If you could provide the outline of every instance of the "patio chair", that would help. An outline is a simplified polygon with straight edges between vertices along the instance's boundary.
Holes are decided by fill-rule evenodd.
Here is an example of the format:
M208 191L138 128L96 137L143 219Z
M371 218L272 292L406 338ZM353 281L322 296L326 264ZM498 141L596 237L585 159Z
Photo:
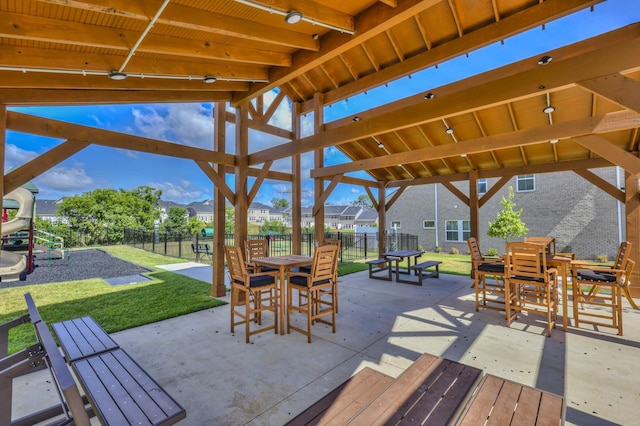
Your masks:
M545 254L552 256L556 255L555 238L549 237L525 237L524 240L525 243L534 243L541 244L545 246Z
M623 268L615 269L598 265L591 265L576 263L572 264L573 303L575 326L579 328L580 322L597 326L610 327L616 329L618 335L623 336L622 305L622 297L623 291L630 300L630 295L627 287L635 264L631 259L625 259Z
M536 243L507 243L506 273L505 280L506 306L507 312L514 309L516 320L519 313L523 312L545 316L547 325L547 337L551 337L551 333L557 322L558 288L556 277L558 273L557 269L547 266L546 246ZM511 326L511 320L508 314L506 323Z
M341 240L337 238L332 239L325 239L324 244L327 245L333 245L337 246L337 260L339 260L340 253L341 249ZM340 312L339 311L338 282L338 270L336 266L334 281L335 281L335 295L336 313ZM304 266L299 268L299 271L305 273L311 273L311 267ZM304 297L301 293L299 296L299 304L301 304Z
M245 325L246 343L250 343L250 336L273 329L277 335L278 305L277 280L275 271L249 273L240 246L225 246L225 252L230 276L231 292L230 298L231 302L231 333L233 333L236 325ZM273 324L250 331L250 325L253 321L262 326L262 312L272 311L274 316ZM244 311L237 309L242 299L244 303ZM241 319L236 322L236 316Z
M597 265L597 269L603 272L610 272L613 270L620 270L624 269L625 262L627 261L631 248L631 243L627 241L623 241L620 245L615 259L613 265ZM582 261L575 261L571 263L578 268L585 267L594 267L594 265L588 262ZM595 286L591 288L589 296L598 292L599 288ZM630 294L626 297L631 300L631 303L634 309L639 309L632 300ZM625 295L628 290L625 287Z
M336 285L335 280L337 265L337 245L325 245L316 248L310 273L299 272L291 272L288 283L287 333L292 329L307 336L308 343L311 343L311 327L313 323L318 322L330 325L334 334L336 330ZM291 325L291 312L298 312L306 315L307 329ZM305 302L297 305L293 304L293 290L297 291L304 296ZM324 318L330 316L330 320Z
M476 312L481 306L484 308L505 311L508 318L509 314L506 310L504 280L505 272L505 264L497 260L488 260L483 257L479 248L476 237L470 237L467 242L469 247L472 264L472 273L474 280L475 298ZM492 277L491 281L486 280L488 276ZM515 297L510 291L510 297Z
M268 240L264 239L253 239L251 240L246 240L245 243L246 263L247 267L250 272L270 272L278 269L267 267L260 267L252 263L252 259L260 257L269 257L269 245Z

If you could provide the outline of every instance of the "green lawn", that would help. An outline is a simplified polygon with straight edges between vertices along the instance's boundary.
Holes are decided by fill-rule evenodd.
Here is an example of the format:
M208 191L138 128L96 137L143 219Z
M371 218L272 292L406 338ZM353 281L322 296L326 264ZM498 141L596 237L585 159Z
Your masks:
M120 286L111 286L101 279L96 279L25 286L12 288L0 289L0 324L27 313L23 294L31 293L44 321L51 323L91 314L106 331L110 333L218 306L226 303L210 297L210 284L175 273L156 269L155 265L185 262L183 260L170 258L125 246L105 247L104 249L113 255L154 270L149 274L153 279L147 282ZM8 352L12 353L35 342L33 328L29 323L11 330Z

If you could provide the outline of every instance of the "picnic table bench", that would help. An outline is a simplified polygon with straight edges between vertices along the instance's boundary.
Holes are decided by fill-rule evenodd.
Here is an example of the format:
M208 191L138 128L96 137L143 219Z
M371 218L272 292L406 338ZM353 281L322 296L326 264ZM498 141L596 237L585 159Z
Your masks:
M90 418L96 416L102 425L171 425L185 418L187 412L118 345L92 317L85 317L60 322L52 325L65 356L63 357L46 323L42 319L31 296L28 292L25 296L31 321L35 327L38 340L37 363L45 360L64 400L59 406L54 406L12 422L10 409L7 417L0 416L0 426L19 425L29 425L53 418L62 414L65 418L53 424L65 424L72 420L75 425L91 425ZM86 395L81 395L71 372L72 370Z
M212 260L212 252L209 244L203 244L199 243L199 244L192 243L191 245L193 253L196 255L196 262L199 262L202 257L208 256L209 259Z
M388 281L392 281L392 266L391 268L392 260L381 258L367 261L369 269L369 279L378 279ZM388 271L386 275L380 276L374 274L384 271Z
M563 397L488 374L477 368L425 353L394 380L381 373L375 373L366 367L333 391L306 409L287 424L292 426L307 425L372 425L405 424L478 426L488 424L513 425L523 424L548 425L563 425L565 417L565 403Z
M403 279L398 275L396 279L399 282L410 284L418 285L422 285L423 280L430 277L439 278L439 265L443 262L439 261L426 261L410 266L408 270L413 271L417 277L417 280L407 279ZM431 268L435 268L434 270L430 270Z

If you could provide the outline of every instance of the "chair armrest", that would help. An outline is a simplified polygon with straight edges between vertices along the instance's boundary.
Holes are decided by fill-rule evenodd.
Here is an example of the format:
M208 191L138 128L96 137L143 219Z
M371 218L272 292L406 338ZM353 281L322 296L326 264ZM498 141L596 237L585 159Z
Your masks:
M311 277L311 274L303 272L295 271L291 271L289 274L290 277L293 276Z

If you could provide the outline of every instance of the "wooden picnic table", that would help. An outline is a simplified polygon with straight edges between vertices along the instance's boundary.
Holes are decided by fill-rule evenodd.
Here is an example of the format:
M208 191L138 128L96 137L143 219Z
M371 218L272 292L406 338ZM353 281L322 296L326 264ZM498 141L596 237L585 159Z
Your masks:
M419 258L424 252L416 250L396 250L382 253L381 256L386 259L390 261L395 261L395 266L396 282L403 282L399 278L401 273L404 274L411 274L411 260L413 257L413 263L417 264ZM404 261L405 257L407 260L407 266L406 270L401 270L400 266L400 262Z

